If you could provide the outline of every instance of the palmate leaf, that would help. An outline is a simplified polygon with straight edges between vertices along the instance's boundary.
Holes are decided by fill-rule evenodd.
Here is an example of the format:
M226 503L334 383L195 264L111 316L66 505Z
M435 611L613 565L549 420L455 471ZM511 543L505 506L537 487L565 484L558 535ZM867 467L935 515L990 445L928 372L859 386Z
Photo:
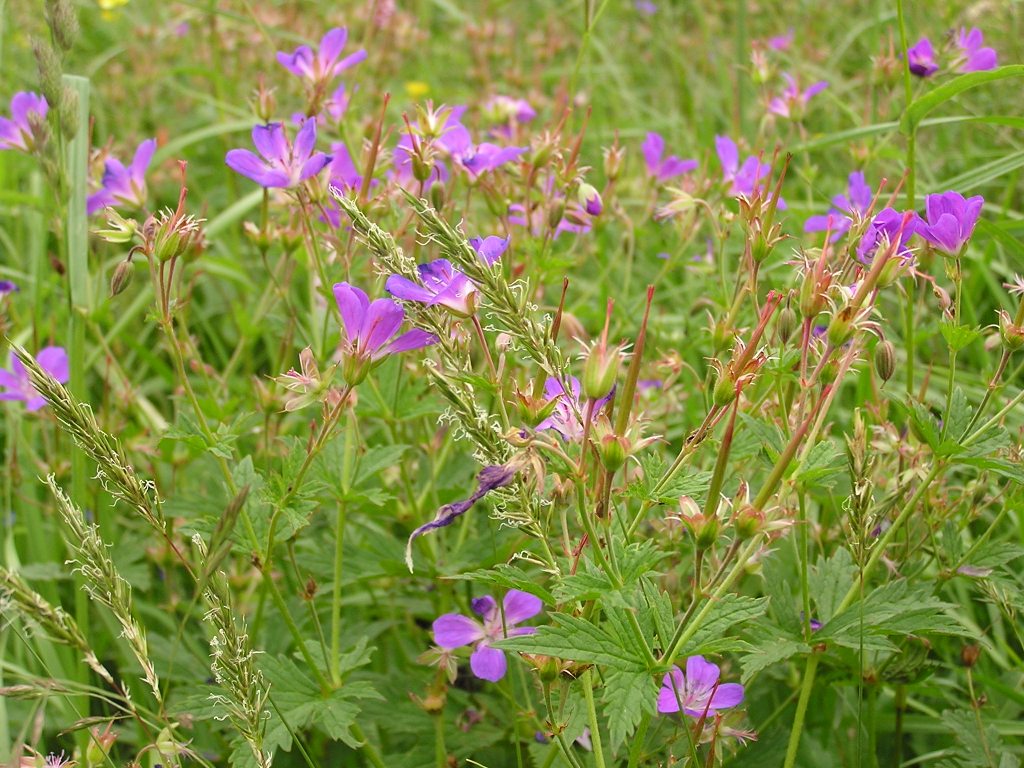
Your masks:
M856 602L827 622L815 635L815 640L832 642L846 647L879 650L891 650L896 647L883 637L898 636L935 634L967 635L970 631L946 611L950 606L932 595L926 586L909 587L905 579L888 583L874 590L862 602Z
M535 634L508 638L495 643L495 648L551 656L562 659L603 665L611 669L633 672L646 672L646 665L642 656L622 639L585 619L565 614L554 613L550 617L552 624L539 627Z
M613 752L633 734L644 713L654 715L658 694L658 688L651 673L620 670L614 670L606 676L604 692L602 697L604 714L607 718L610 737L610 745Z
M852 585L855 568L850 554L845 548L838 548L830 559L819 558L816 564L809 573L809 589L817 608L817 615L813 617L824 623L828 622L833 616L843 597Z
M742 673L741 682L745 684L756 674L772 665L786 660L794 656L810 653L812 648L797 636L778 626L769 622L760 622L746 634L752 648L740 658Z
M536 575L530 574L516 566L502 563L488 569L481 569L464 573L445 576L445 578L456 580L464 580L499 586L509 589L517 589L534 595L542 600L548 606L554 606L559 602L548 590L539 584Z
M746 644L727 636L727 632L736 625L763 616L768 607L768 599L764 597L756 598L732 594L727 594L715 603L701 625L680 650L680 657L746 648Z

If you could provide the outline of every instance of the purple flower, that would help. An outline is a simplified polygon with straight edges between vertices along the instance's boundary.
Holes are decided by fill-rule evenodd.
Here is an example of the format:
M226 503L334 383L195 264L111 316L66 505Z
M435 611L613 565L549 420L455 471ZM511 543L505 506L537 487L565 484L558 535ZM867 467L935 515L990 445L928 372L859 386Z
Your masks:
M685 675L677 665L664 677L658 700L658 712L663 713L674 713L680 711L680 703L684 714L696 718L713 717L718 714L718 710L734 707L741 703L744 697L743 685L731 683L719 684L720 670L718 666L705 660L702 656L691 656L686 661L686 670Z
M511 137L515 126L530 122L536 117L536 111L525 99L496 95L488 100L484 105L484 109L492 121L497 124L492 130L493 134L501 136L507 139Z
M873 199L873 192L866 182L862 172L857 171L850 174L848 178L848 195L838 195L832 199L832 207L828 214L809 217L805 224L805 232L814 232L829 231L833 233L831 241L836 242L848 231L854 222L855 218L864 216L871 206Z
M409 570L413 571L412 552L412 543L418 537L430 531L451 525L455 520L466 512L479 500L495 489L506 486L512 482L518 470L515 464L510 463L506 465L491 465L483 468L477 475L477 490L467 498L444 505L436 513L434 519L416 528L408 538L406 547L405 558Z
M642 150L648 174L659 181L665 181L669 179L689 172L697 168L698 164L696 160L685 160L673 155L663 158L665 143L663 137L655 132L649 132L642 146Z
M722 166L723 179L729 186L729 193L734 196L752 196L754 192L762 187L764 181L771 172L771 164L762 162L757 156L750 155L740 166L737 145L728 136L715 136L716 152ZM786 210L786 205L781 196L778 202L779 210Z
M391 354L418 349L436 343L438 338L423 330L415 328L395 337L404 319L404 309L391 299L383 298L371 302L364 291L343 281L334 285L333 291L342 320L344 335L342 346L344 378L351 387L363 381L373 367Z
M415 139L407 133L401 136L395 148L393 155L393 161L395 176L401 184L409 184L417 181L414 174L414 162L415 146L425 140ZM435 182L445 183L449 177L449 172L447 166L439 160L434 159L430 174L423 183L424 192L430 188Z
M27 371L22 363L12 352L10 356L10 371L0 368L0 386L6 390L0 393L0 400L25 402L27 411L36 411L46 405L46 401L32 385ZM36 356L36 361L41 368L62 384L69 380L68 358L64 348L53 346L42 348Z
M635 0L634 5L637 11L647 16L651 16L657 13L658 7L655 3L650 0Z
M965 73L995 69L999 63L996 51L989 47L983 47L983 35L979 29L973 28L969 31L961 27L956 36L954 43L960 50L960 58L959 71Z
M768 106L768 111L781 117L798 119L802 117L810 99L828 87L828 83L824 81L817 82L802 91L796 81L789 73L781 73L787 84L781 95L770 99Z
M443 649L452 649L468 645L476 646L470 658L471 670L476 677L493 682L501 680L507 672L507 661L503 651L490 647L493 642L509 637L533 633L535 628L514 626L535 616L542 610L543 602L535 596L512 588L503 598L503 610L499 609L495 600L487 595L471 600L472 611L482 617L483 621L455 613L444 614L436 619L433 624L434 641Z
M48 103L44 97L33 92L18 92L12 98L10 104L11 118L0 117L0 150L6 150L10 149L28 152L34 147L34 137L32 127L32 115L40 122L45 119L48 111Z
M322 152L314 152L316 140L316 120L308 119L303 123L295 137L294 143L289 143L282 122L253 126L252 140L261 157L246 149L233 149L226 154L225 162L232 169L266 188L277 187L290 188L318 174L332 159Z
M527 147L508 146L504 147L488 142L473 144L468 129L458 123L450 129L438 142L448 151L456 164L462 166L474 178L483 173L497 168L502 165L515 159L527 151Z
M896 255L905 261L911 261L912 255L906 244L915 232L918 225L919 218L915 212L899 212L891 208L885 208L875 215L865 232L857 248L857 257L863 264L870 264L876 252L880 250L884 253L897 239Z
M915 45L907 49L907 61L910 72L916 76L923 78L931 76L939 69L932 44L927 37L922 37Z
M340 84L331 95L324 103L324 111L336 122L340 122L347 111L351 100L351 94L347 92L345 84Z
M565 392L562 382L555 378L548 378L545 383L544 392L546 401L556 403L550 415L536 426L537 431L554 429L566 440L578 440L582 438L584 427L581 418L583 411L580 401L580 381L575 377L569 377L571 393ZM595 416L611 398L614 391L595 401L593 411Z
M983 196L976 196L966 199L959 193L951 191L940 194L928 195L925 200L927 221L919 221L917 231L923 238L945 254L953 256L957 255L971 238L984 202Z
M316 85L329 81L346 69L364 60L367 56L366 50L360 50L344 58L340 57L347 41L348 34L346 28L334 28L326 33L320 43L320 47L315 53L309 46L301 45L290 54L285 52L277 52L278 62L295 75Z
M18 285L12 281L6 280L0 280L0 298L14 292L18 292L20 289Z
M768 38L767 44L770 49L777 51L783 51L789 48L794 39L794 31L791 27L786 34Z
M90 215L104 208L122 205L145 208L147 193L145 175L156 149L156 140L150 139L141 143L137 148L131 163L127 168L116 158L111 157L106 160L100 189L87 198L87 213Z
M429 263L417 265L420 283L415 282L401 275L393 274L386 280L385 289L398 299L420 302L428 306L444 306L458 316L469 317L475 314L478 289L468 276L459 271L446 259L439 259ZM496 261L508 246L509 239L491 236L483 240L475 238L469 242L485 263L491 265Z

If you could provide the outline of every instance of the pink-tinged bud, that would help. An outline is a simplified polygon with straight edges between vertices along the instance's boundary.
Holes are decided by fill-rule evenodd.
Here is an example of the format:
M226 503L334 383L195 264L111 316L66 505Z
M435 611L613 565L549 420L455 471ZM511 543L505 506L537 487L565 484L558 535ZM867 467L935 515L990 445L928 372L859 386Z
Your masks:
M579 186L577 193L577 199L579 203L587 213L592 216L596 216L600 215L603 209L603 202L599 193L596 188L586 182Z
M1020 325L1014 324L1013 319L1006 310L998 310L1000 336L1005 347L1012 352L1020 349L1024 344L1024 325Z
M740 510L735 519L735 528L737 536L742 540L749 539L756 535L763 529L765 522L765 518L763 513L751 505L747 505Z
M884 382L889 381L894 374L896 361L895 354L895 349L892 343L887 340L882 340L876 347L874 357L874 363L876 372Z
M277 111L277 106L274 88L267 88L261 77L257 90L253 96L252 105L255 113L262 123L269 123L273 121Z
M618 178L621 172L624 162L625 150L617 145L613 145L604 149L603 155L605 176L611 182L615 182Z
M607 339L613 301L609 300L607 306L605 324L600 338L590 350L585 364L582 384L584 394L589 398L596 400L606 397L612 390L615 384L620 363L620 347L608 347Z

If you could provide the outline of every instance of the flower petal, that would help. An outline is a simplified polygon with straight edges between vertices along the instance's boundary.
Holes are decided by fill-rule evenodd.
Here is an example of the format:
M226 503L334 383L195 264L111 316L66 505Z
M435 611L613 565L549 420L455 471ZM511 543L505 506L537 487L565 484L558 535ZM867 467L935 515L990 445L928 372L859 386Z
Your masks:
M370 304L367 294L359 288L343 281L333 286L333 291L338 308L341 315L346 337L349 343L355 343L359 340L366 315Z
M504 614L506 626L518 624L535 616L543 610L543 600L529 593L514 589L510 589L503 598Z
M687 688L691 690L704 689L710 689L718 682L720 675L720 670L718 666L705 660L703 656L698 655L689 657L686 662L686 670L685 675Z
M744 698L744 688L741 684L727 683L718 686L711 698L710 705L710 710L717 710L732 707L741 703Z
M433 623L432 627L435 643L443 648L452 649L476 642L484 637L483 625L473 619L460 614L450 613L438 617Z
M470 657L470 663L474 676L492 682L499 682L507 672L507 662L504 652L481 643Z
M62 384L67 383L69 379L69 367L67 354L64 348L57 346L50 346L42 349L36 356L36 361L45 371Z

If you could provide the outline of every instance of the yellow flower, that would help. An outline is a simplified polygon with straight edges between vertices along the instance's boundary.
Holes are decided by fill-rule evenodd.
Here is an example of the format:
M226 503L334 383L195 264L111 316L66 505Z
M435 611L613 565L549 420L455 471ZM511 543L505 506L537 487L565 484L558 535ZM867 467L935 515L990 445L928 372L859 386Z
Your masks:
M100 8L105 11L110 11L127 4L128 0L97 0L97 3Z
M430 87L428 83L421 81L407 81L404 86L408 97L412 99L417 99L423 97L430 91Z

